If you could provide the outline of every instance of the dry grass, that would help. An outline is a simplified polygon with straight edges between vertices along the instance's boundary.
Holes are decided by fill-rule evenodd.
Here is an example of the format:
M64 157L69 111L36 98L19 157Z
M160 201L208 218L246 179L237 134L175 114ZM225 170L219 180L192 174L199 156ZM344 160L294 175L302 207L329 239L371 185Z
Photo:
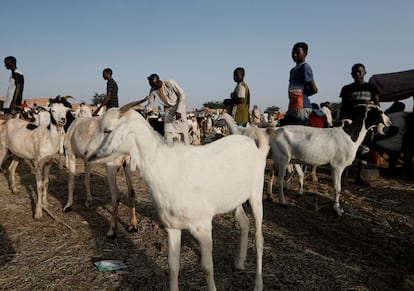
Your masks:
M128 233L126 229L129 219L126 197L122 195L119 214L119 229L115 240L107 240L105 236L109 219L109 192L103 166L97 165L93 167L92 186L96 207L88 210L84 205L85 195L81 174L76 179L74 210L69 213L61 212L67 197L67 173L52 167L48 209L54 218L44 213L44 217L37 222L33 218L35 196L35 180L29 165L22 163L18 169L18 183L21 194L13 195L8 189L6 175L0 174L0 290L168 290L167 239L166 233L160 225L145 184L135 172L135 183L139 229L138 233ZM346 213L342 218L335 217L331 202L331 189L329 177L322 168L319 173L320 181L319 185L306 180L304 197L296 197L296 187L292 186L287 192L288 208L278 207L276 195L274 201L264 200L264 282L266 290L414 290L414 211L414 181L395 176L383 177L373 182L372 187L362 189L350 183L344 187L341 201ZM254 235L250 233L249 252L245 272L235 272L232 268L239 235L236 224L231 214L215 217L213 223L215 280L219 290L252 290L255 276ZM182 240L180 290L207 290L200 267L198 243L185 231ZM121 271L99 272L92 263L102 259L116 259L124 262L128 268ZM123 194L126 190L125 179L119 174L118 185Z

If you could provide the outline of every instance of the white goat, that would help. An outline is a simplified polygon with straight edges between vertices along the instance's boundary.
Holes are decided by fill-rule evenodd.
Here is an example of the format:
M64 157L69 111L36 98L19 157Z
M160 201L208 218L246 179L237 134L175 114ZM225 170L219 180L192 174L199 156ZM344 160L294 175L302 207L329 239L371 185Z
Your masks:
M200 145L201 143L201 133L199 125L195 116L194 116L189 119L189 134L192 146L193 145Z
M0 159L2 164L8 151L10 151L13 159L9 167L9 186L13 193L18 193L15 182L15 171L19 163L19 159L34 161L36 173L37 200L34 218L38 219L42 217L43 206L47 206L47 194L49 182L49 172L55 155L59 152L63 154L61 146L60 146L64 136L64 132L63 127L66 122L66 112L69 110L61 104L53 104L50 108L50 122L48 126L40 126L33 129L28 129L30 123L20 119L9 119L0 131L2 131L1 136L6 138L0 151Z
M281 127L276 131L270 131L270 140L272 156L277 160L275 165L279 171L278 179L279 187L279 196L280 202L286 204L283 191L284 175L287 167L290 162L297 162L315 165L320 165L329 164L331 167L334 191L334 209L339 217L345 212L339 204L339 198L341 190L341 176L346 167L352 164L359 146L362 142L369 128L377 126L377 131L382 132L383 126L390 126L389 118L381 111L379 107L372 105L355 106L354 113L355 117L350 125L341 127L327 128L320 128L296 125L288 125Z
M72 113L75 118L88 118L92 117L92 111L90 107L84 103L82 103L84 102L80 103L78 108L77 109L72 112L74 113Z
M30 113L34 120L34 121L31 122L36 126L48 126L48 125L50 122L50 117L49 108L45 107L38 107L38 109L30 111Z
M253 139L257 142L257 137L256 132L259 131L265 132L276 131L279 127L258 128L254 127L244 127L238 126L233 118L229 114L224 112L220 116L216 123L220 124L222 119L225 123L229 130L230 134L239 134L247 136ZM292 175L295 170L298 175L299 185L300 188L298 193L303 194L304 172L299 164L289 164L287 170L288 172L287 183L290 182ZM270 198L273 192L273 184L275 180L275 166L273 166L267 185L267 197ZM276 159L270 154L270 158L272 158L273 164L277 163ZM288 205L285 203L280 203L284 206Z
M114 119L119 121L119 113L122 109L115 108L107 110L104 120L102 117L78 118L71 124L65 137L64 144L65 152L67 160L67 166L69 171L68 184L68 199L63 211L67 212L71 210L73 204L74 184L74 178L76 171L76 159L79 158L83 160L85 171L84 182L87 198L85 204L88 208L93 205L93 199L91 194L90 185L91 166L85 157L85 151L92 134L96 130L105 134L100 130L105 123ZM106 167L108 184L111 195L111 220L109 229L106 235L109 238L114 237L117 229L117 218L119 195L116 181L116 177L118 169L125 164L124 169L128 190L128 195L130 211L130 218L129 231L137 231L137 220L135 208L135 194L132 182L132 172L129 166L129 156L119 156L105 163Z
M266 135L257 132L259 147L248 137L237 135L229 136L207 145L197 146L178 144L167 146L160 135L154 131L139 113L130 110L121 117L121 124L104 129L108 135L95 153L90 153L90 158L103 157L114 153L131 155L132 168L137 166L150 188L153 200L158 210L159 216L167 231L169 239L169 252L168 256L170 272L169 283L171 290L178 290L179 258L182 230L187 228L199 242L201 250L201 263L209 290L216 290L212 256L212 220L215 215L235 210L235 217L241 228L241 239L239 253L235 265L235 269L243 269L247 253L249 222L241 204L248 200L255 220L257 267L255 283L255 290L263 290L262 269L263 239L262 230L262 220L263 216L262 199L264 172L269 147ZM205 174L200 176L200 171Z

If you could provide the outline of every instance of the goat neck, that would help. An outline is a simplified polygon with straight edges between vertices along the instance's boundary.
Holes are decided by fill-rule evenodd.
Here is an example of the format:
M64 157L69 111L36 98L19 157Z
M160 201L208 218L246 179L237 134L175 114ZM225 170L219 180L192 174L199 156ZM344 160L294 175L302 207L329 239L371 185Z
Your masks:
M166 161L161 155L165 152L158 149L161 147L169 147L164 141L161 135L153 129L147 121L138 113L134 111L131 111L134 116L134 118L128 121L130 130L136 132L134 142L135 142L138 153L137 152L139 158L136 161L138 168L146 170L141 173L145 175L149 174L148 171L153 171L152 175L156 176L158 171L162 169L164 162L158 165L157 161ZM129 147L132 145L125 145ZM168 161L168 157L166 157Z
M368 129L365 126L365 120L367 116L367 110L366 106L362 105L358 106L355 106L354 109L354 116L353 116L351 124L347 125L344 125L343 129L350 137L353 142L362 143L363 140Z
M51 121L49 124L47 128L49 133L49 138L51 146L57 150L55 151L60 153L58 154L63 154L64 152L63 144L65 135L64 124L60 123L53 123L52 120L54 120L52 116L51 117Z
M139 150L139 154L135 152L136 156L141 156L142 149L147 152L143 159L146 161L157 156L157 150L158 144L164 144L162 138L139 113L133 110L129 110L125 112L111 110L106 112L105 112L98 126L92 135L87 146L86 145L85 155L86 159L92 161L97 159L97 151L99 151L102 144L106 138L106 135L116 128L120 132L114 142L114 148L120 148L119 152L124 153L128 153L130 149ZM111 152L115 152L113 148L104 150ZM134 162L132 168L135 169L137 165ZM141 163L141 157L136 161ZM108 155L100 155L104 157ZM135 136L138 138L133 138Z
M232 117L227 113L222 113L219 118L219 120L224 120L229 129L230 133L233 134L240 134L240 130L239 130L238 126Z

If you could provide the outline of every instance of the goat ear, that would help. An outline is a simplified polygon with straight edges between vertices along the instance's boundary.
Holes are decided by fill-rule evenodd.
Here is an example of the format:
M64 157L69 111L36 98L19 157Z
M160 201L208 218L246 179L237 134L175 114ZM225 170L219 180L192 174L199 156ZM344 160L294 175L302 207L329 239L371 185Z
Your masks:
M46 107L42 106L38 106L37 109L40 111L45 111L50 112L51 108L50 106Z
M129 103L123 106L118 110L120 110L120 114L121 116L129 110L133 108L139 104L139 101L135 101L130 103Z
M352 119L343 119L342 122L342 128L344 126L348 126L352 124L353 120L352 122Z
M130 167L131 171L136 171L137 167L137 163L134 157L133 159L132 156L130 162Z
M387 115L383 113L382 115L383 123L386 127L391 126L392 124L392 123L391 119Z

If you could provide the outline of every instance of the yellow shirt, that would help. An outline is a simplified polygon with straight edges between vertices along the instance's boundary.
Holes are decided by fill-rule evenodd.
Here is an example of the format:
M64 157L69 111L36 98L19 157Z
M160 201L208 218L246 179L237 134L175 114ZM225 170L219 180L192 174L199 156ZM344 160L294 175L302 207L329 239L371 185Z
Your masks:
M243 82L238 83L234 91L235 96L239 98L243 98L243 103L239 104L237 104L237 107L235 116L235 120L237 124L245 123L249 122L249 115L250 109L249 111L250 97L250 92L247 84L243 81Z

